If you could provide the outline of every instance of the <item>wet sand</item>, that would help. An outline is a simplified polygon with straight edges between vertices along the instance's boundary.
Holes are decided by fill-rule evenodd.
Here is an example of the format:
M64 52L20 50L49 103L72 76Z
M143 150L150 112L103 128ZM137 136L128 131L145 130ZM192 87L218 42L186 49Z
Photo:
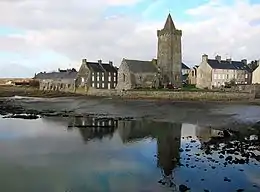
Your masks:
M253 125L260 120L260 106L256 105L239 103L232 103L202 102L185 102L163 101L132 100L115 99L107 98L93 98L77 97L43 98L13 97L7 101L14 103L11 105L18 105L27 110L44 111L53 111L63 113L67 113L68 111L72 114L77 115L81 114L85 115L102 116L115 118L117 117L124 118L145 119L157 121L170 122L188 123L203 126L207 126L215 128L227 128L238 129L242 127Z

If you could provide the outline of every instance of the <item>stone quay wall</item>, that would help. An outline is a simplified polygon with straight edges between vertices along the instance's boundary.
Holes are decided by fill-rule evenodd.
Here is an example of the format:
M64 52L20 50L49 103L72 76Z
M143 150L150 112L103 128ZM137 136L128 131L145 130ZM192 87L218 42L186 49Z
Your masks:
M141 90L143 91L135 90L120 91L114 90L99 90L91 89L85 94L92 96L114 97L118 97L132 99L149 99L182 100L197 100L218 101L224 101L245 100L251 100L255 99L255 94L253 93L230 92L214 92L208 91L210 92L202 91L169 91L156 91L148 90L150 91Z

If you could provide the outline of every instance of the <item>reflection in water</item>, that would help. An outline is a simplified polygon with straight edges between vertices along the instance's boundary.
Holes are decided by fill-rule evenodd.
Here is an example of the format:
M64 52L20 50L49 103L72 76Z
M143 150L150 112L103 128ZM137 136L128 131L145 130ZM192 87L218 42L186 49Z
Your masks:
M53 170L62 183L63 189L80 189L77 191L162 191L183 184L189 187L194 191L203 191L208 188L212 191L234 191L242 187L247 188L251 191L258 191L260 179L256 176L260 174L257 168L259 164L255 161L251 161L246 165L239 164L245 161L225 161L232 151L228 147L223 159L219 157L222 151L212 146L212 142L223 136L222 131L191 125L175 123L155 122L146 120L138 121L119 121L107 118L59 118L51 117L29 122L30 126L23 120L0 120L0 134L5 136L7 141L1 140L0 151L2 155L0 159L0 169L6 173L12 171L13 177L22 173L26 176L29 172L39 174L44 181L55 188L58 181L49 181L47 175L51 175ZM257 133L253 138L249 132L247 137L251 144L257 144L259 138ZM34 182L31 183L31 175L29 181L35 188L39 187L39 179L33 176ZM27 172L20 169L13 169L18 162L22 166L26 167ZM19 122L18 127L14 128L5 122ZM18 135L11 142L7 135L11 133ZM257 160L256 148L252 148L250 154L254 153ZM46 172L42 172L39 167L45 165ZM225 176L227 181L233 180L227 184L223 184ZM206 153L208 145L212 153ZM78 138L82 139L85 144L78 142ZM126 184L133 187L125 190ZM218 140L217 146L225 140ZM243 134L237 138L245 138ZM27 180L23 180L23 182L29 184ZM7 182L0 181L0 185ZM233 133L231 139L237 134ZM11 182L7 177L5 181ZM19 125L25 127L20 129Z
M111 139L112 138L114 133L117 128L117 120L111 119L106 119L108 118L103 119L93 118L74 118L70 121L70 125L68 128L69 130L75 128L75 127L79 127L79 131L82 137L85 142L86 143L91 140L97 139L102 140L102 139L107 137Z
M177 123L158 122L148 121L130 121L126 122L122 121L124 122L119 122L119 133L123 142L125 143L137 141L149 137L153 138L157 140L157 166L161 168L163 179L159 182L171 186L173 185L173 170L178 163L180 158L179 155L180 141L181 133L181 129L182 125Z

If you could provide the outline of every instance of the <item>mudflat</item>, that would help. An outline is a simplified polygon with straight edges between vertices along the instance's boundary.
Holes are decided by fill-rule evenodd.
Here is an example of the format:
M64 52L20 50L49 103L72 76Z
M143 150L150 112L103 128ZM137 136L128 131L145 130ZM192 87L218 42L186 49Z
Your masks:
M90 116L88 115L116 118L122 118L145 119L166 122L175 122L188 123L217 128L229 128L236 129L254 124L260 121L260 106L251 104L239 103L202 102L189 102L160 101L138 100L115 99L111 98L98 98L78 96L49 98L31 97L17 97L1 98L1 110L3 115L5 112L8 105L8 109L13 113L25 113L46 114L54 112L61 116Z

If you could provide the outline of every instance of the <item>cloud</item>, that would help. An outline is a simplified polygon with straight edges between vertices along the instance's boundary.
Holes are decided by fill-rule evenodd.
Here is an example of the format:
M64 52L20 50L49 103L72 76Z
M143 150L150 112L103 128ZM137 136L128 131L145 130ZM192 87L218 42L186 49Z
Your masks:
M43 0L39 1L31 0L18 0L12 1L0 0L0 13L5 16L0 18L0 28L7 27L21 31L21 34L12 34L0 36L0 51L11 52L15 54L20 54L21 58L26 58L22 64L28 68L31 68L30 72L33 76L36 65L43 70L55 69L59 66L67 67L72 64L78 67L82 58L86 58L91 61L101 59L106 61L111 60L119 67L122 58L149 59L156 57L157 49L157 41L156 30L162 28L169 10L155 10L154 15L158 11L165 13L165 17L159 20L153 20L148 17L155 6L158 2L154 1L155 5L151 5L147 7L139 13L132 15L115 11L113 12L109 11L116 7L127 7L133 10L142 0L98 0L94 1L74 0L67 1L65 5L64 0ZM213 0L188 10L182 10L186 20L180 20L174 16L176 27L183 30L183 61L189 65L193 65L199 62L203 53L207 53L210 57L215 54L230 55L235 59L240 59L244 58L253 59L259 59L258 47L260 27L259 23L260 19L260 4L250 4L250 2L245 0L236 0L226 4L225 1ZM46 59L49 61L44 64L36 55L45 55L50 56L44 52L52 52L63 57L61 61ZM0 66L4 65L0 56ZM15 62L10 57L10 63Z

